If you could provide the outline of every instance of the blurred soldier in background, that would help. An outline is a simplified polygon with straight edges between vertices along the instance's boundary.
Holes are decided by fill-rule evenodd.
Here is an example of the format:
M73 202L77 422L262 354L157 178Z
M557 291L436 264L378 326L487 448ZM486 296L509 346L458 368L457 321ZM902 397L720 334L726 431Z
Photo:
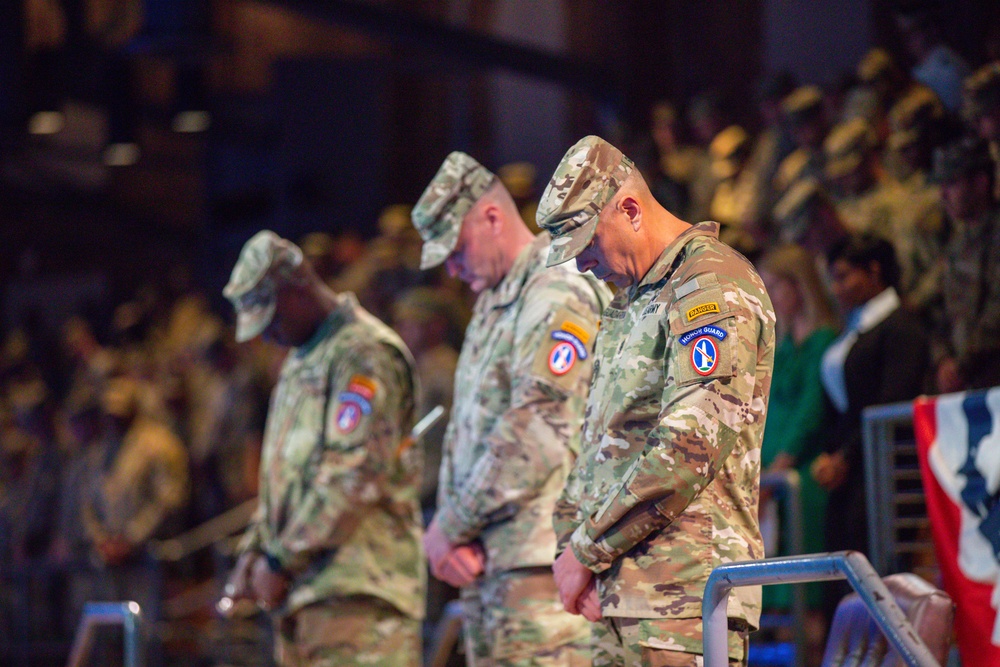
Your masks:
M269 231L261 231L245 244L224 293L237 310L236 340L241 343L262 334L289 350L273 395L266 426L260 472L259 508L241 544L241 553L225 592L232 600L250 598L273 615L278 663L284 666L329 665L420 665L420 622L424 612L424 562L420 547L421 526L419 513L420 451L405 440L414 420L416 382L412 358L399 337L360 307L352 293L336 294L322 283L297 246Z
M151 539L165 537L179 529L177 523L188 499L189 489L188 456L179 438L162 422L149 416L143 409L140 382L118 369L109 377L102 399L104 417L102 449L98 465L86 468L90 476L83 491L82 521L97 560L103 570L98 576L101 599L110 601L133 600L139 603L150 627L159 619L163 594L160 568L148 550ZM156 661L158 653L155 649L148 654Z
M959 140L936 150L934 156L933 179L940 184L945 210L956 228L945 252L945 267L942 285L943 309L933 347L938 392L942 393L977 388L987 388L1000 384L1000 209L993 194L993 168L985 143L970 137Z
M549 234L534 237L522 220L515 203L498 178L465 153L450 153L414 208L412 222L424 240L422 268L445 264L450 274L467 282L478 297L456 370L454 404L444 446L436 515L427 530L425 545L433 574L461 590L469 665L590 665L589 630L587 622L562 611L550 568L556 547L550 516L575 455L592 368L592 349L599 313L609 298L608 290L593 277L562 268L545 269Z

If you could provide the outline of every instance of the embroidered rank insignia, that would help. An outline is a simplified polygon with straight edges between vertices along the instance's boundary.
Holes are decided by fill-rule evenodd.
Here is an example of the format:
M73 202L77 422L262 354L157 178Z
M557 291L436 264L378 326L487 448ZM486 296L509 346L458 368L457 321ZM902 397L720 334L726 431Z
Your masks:
M703 335L708 335L713 336L719 340L724 340L728 334L724 329L710 325L708 325L683 334L678 340L679 344L686 346L693 340Z
M699 317L709 314L722 312L717 302L708 302L689 309L686 313L686 317L689 322Z
M691 349L690 356L691 362L695 372L702 376L708 376L717 368L719 360L719 351L718 346L711 336L705 335L696 339Z
M336 415L336 424L339 431L344 434L352 433L356 428L360 422L363 412L362 406L353 401L349 400L341 402Z
M560 376L564 375L570 371L575 365L578 355L577 349L574 344L568 341L560 340L550 351L548 359L548 368L553 375ZM553 332L553 337L560 332Z

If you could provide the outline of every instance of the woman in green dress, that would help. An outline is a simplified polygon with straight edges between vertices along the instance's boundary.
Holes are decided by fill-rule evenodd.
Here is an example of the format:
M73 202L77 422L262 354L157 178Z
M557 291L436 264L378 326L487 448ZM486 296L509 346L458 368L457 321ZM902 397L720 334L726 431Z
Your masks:
M826 492L818 486L809 472L810 463L822 450L821 434L828 423L828 406L820 379L820 364L823 353L837 335L837 319L818 273L813 255L797 245L785 245L772 250L760 261L760 274L765 283L776 314L776 350L770 399L761 455L763 472L796 469L800 473L804 553L824 552L823 518L826 510ZM789 586L768 586L763 589L765 609L789 608L791 598ZM808 592L809 607L815 609L821 606L821 586L812 586ZM762 494L761 517L765 516L773 500ZM777 553L766 553L768 557L788 554L788 545L781 544Z

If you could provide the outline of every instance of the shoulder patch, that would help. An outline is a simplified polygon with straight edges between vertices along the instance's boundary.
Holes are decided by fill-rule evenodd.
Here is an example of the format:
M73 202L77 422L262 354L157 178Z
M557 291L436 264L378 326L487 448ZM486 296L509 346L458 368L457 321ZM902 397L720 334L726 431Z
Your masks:
M532 373L535 377L548 383L568 389L576 388L580 380L580 367L592 357L592 345L597 331L597 322L591 321L568 308L563 307L553 314L549 322L547 333L536 352L532 365ZM583 373L589 373L589 369L584 369Z
M686 346L693 340L701 336L707 335L712 336L721 341L727 337L728 333L725 329L715 326L707 325L688 332L678 338L678 342L682 345Z
M686 320L690 322L700 317L721 312L720 305L716 302L713 301L700 304L688 309L685 313Z
M343 393L336 414L336 425L338 430L343 434L350 434L356 429L361 420L363 414L366 414L362 406L354 400L343 400ZM371 409L369 403L368 408L369 413Z
M371 414L372 410L371 402L374 398L378 386L375 380L369 377L361 375L353 375L348 383L346 391L342 392L338 395L339 407L338 405L337 420L338 428L341 428L341 414L347 405L354 405L360 413L358 416ZM340 429L345 433L351 432Z
M713 339L709 336L705 335L700 337L695 340L689 355L691 364L695 372L701 376L708 376L712 374L719 365L720 357L719 347Z

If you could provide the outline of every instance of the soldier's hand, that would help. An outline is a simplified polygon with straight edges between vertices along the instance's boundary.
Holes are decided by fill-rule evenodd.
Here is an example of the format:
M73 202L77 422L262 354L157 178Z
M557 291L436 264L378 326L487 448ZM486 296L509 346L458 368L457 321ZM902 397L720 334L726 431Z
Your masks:
M580 598L593 578L593 572L580 562L571 548L567 548L556 560L553 565L554 578L565 610L573 614L581 614Z
M596 587L596 578L591 578L590 582L585 589L578 600L578 608L580 612L588 621L595 622L599 621L602 617L600 602Z
M477 543L454 546L439 568L441 574L437 576L447 583L457 588L471 584L485 570L485 557L482 549Z
M98 550L104 562L110 565L118 565L126 561L133 551L133 545L123 538L117 536L107 538L97 545Z
M266 559L259 556L254 562L251 574L251 587L254 593L259 607L267 612L281 605L287 596L289 581L288 577L283 573L272 571Z

